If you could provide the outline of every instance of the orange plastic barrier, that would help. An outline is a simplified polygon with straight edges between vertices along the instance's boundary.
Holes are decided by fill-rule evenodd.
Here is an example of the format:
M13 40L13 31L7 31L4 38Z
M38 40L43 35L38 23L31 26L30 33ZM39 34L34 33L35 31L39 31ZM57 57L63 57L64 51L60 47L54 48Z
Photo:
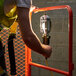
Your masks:
M72 48L73 36L72 38L73 32L72 33L73 29L73 15L71 7L67 5L64 5L60 6L56 6L50 7L38 8L34 9L30 14L32 17L32 12L36 13L44 11L54 10L67 9L68 10L69 18L69 24L68 22L69 26L69 72L68 72L61 70L50 67L45 66L40 64L34 63L31 61L31 49L29 49L25 44L25 56L26 54L25 58L25 62L26 60L25 65L25 76L31 76L31 66L35 66L38 67L52 71L62 74L68 76L72 76L72 72L74 68L74 65L72 59L72 52L73 52ZM31 17L30 16L30 18L31 18Z

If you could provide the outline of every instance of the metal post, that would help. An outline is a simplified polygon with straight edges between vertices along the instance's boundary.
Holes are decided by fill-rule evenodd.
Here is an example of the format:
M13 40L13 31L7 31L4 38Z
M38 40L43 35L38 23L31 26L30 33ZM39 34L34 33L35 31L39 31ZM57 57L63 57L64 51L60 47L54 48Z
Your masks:
M25 45L25 76L31 76L31 65L29 65L29 64L31 60L31 49L29 48Z
M71 7L67 5L63 5L61 6L55 6L51 7L39 8L33 10L32 12L36 13L39 12L53 10L66 9L67 9L69 14L69 72L67 72L53 68L45 66L39 64L33 63L30 61L31 57L31 50L30 52L31 48L30 50L25 44L25 62L26 60L25 65L26 63L25 68L25 76L31 76L31 67L29 66L33 65L34 66L43 68L49 70L57 72L68 76L72 76L72 72L74 68L74 65L72 59L72 52L73 52L72 48L73 36L72 37L73 33L73 16ZM32 14L31 13L31 15L32 15Z

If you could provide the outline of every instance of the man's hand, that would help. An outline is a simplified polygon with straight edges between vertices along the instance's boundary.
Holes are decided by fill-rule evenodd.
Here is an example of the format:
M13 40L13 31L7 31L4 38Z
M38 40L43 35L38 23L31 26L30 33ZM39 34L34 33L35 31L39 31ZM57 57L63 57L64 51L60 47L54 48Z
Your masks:
M52 51L52 47L51 46L42 44L43 49L44 51L43 56L47 58L49 58L51 55Z

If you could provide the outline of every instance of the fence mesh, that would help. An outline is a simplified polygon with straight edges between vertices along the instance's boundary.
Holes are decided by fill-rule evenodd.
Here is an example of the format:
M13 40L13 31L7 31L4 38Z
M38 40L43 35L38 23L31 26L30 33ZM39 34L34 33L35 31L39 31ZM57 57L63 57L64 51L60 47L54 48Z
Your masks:
M18 73L14 76L25 76L25 46L23 41L21 37L21 35L19 31L19 27L17 27L17 31L16 38L14 40L14 50L15 54L16 68L16 73ZM8 46L8 42L9 30L3 29L0 33L1 39L2 37L2 42L5 47L5 54L6 66L8 75L11 76L10 73L10 68L9 57Z

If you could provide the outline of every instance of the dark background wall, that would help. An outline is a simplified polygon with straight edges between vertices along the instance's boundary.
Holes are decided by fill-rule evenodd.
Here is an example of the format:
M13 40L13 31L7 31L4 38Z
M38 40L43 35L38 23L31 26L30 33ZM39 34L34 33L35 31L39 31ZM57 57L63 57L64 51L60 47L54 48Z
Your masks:
M50 41L50 45L51 45L53 49L52 56L48 59L49 65L50 66L54 68L60 69L63 70L68 71L68 14L67 10L57 10L53 11L47 11L47 13L50 17L52 22L52 26L50 34L51 38ZM76 13L75 15L76 11L76 0L33 0L33 5L37 6L38 7L48 7L60 5L70 5L72 9L73 13L73 61L75 65L74 71L73 72L73 76L76 76L76 54L75 56L76 52L76 33L75 35L76 29L76 24L75 26L76 20L75 22L76 18ZM39 26L40 26L40 15L41 17L44 13L45 12L40 12L42 13L33 14L32 19L32 24L34 32L37 34L41 41L42 41L42 39ZM50 76L50 72L46 70L35 67L32 67L32 76ZM32 52L33 63L34 62L39 63L45 65L45 58L42 56L34 52ZM53 72L54 74L54 76L65 76L54 72Z

